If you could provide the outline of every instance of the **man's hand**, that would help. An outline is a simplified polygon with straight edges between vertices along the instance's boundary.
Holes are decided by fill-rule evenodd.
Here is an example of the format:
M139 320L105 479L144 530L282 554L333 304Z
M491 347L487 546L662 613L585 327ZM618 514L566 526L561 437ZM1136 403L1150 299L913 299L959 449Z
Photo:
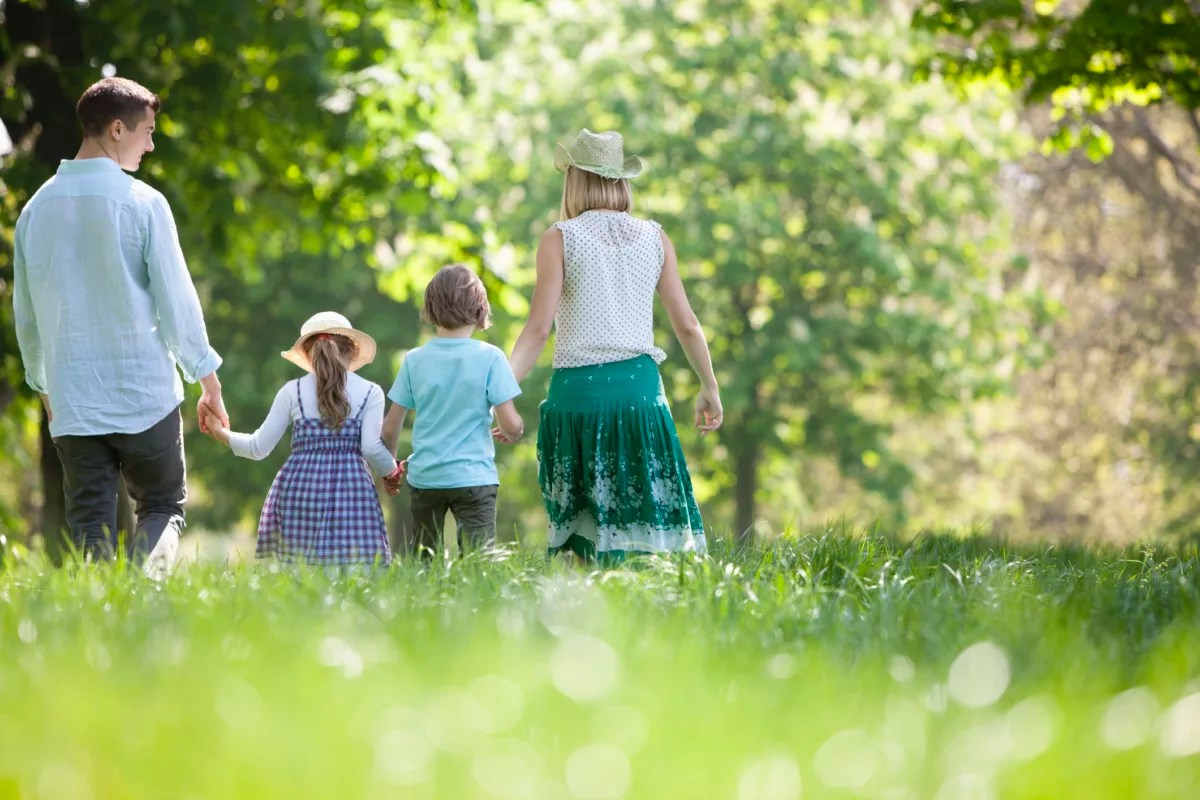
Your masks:
M221 387L215 372L200 379L202 394L197 406L197 416L201 433L212 434L206 421L207 414L217 418L227 430L230 426L229 418L224 405L221 391Z
M41 392L40 398L44 408L47 420L47 422L53 422L53 413L51 409L49 398L47 394Z

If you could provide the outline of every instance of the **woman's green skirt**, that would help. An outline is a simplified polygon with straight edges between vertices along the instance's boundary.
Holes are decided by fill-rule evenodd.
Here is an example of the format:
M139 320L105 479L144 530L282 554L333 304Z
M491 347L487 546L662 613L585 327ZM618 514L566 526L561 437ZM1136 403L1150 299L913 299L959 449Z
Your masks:
M648 355L595 366L554 370L547 399L541 406L537 445L540 484L550 524L549 546L551 551L571 550L586 557L620 561L627 553L704 552L706 547L703 525L657 365Z

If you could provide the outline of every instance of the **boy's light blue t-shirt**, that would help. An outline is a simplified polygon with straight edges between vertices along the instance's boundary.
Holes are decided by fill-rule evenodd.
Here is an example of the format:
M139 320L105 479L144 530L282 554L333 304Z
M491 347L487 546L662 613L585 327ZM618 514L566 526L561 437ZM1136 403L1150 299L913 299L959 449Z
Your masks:
M453 488L499 484L492 435L492 408L518 396L521 392L504 353L494 345L468 338L438 338L408 352L388 396L396 404L417 411L412 438L413 451L408 460L407 483L418 489Z

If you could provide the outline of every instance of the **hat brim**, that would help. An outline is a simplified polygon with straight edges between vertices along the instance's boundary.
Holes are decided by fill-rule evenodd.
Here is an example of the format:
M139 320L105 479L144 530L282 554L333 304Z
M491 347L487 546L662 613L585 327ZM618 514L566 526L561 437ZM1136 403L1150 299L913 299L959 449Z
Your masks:
M560 144L556 144L554 164L558 171L565 172L570 166L611 179L634 178L641 174L644 168L642 160L636 156L625 157L622 168L583 164L575 161L568 150Z
M316 331L300 337L289 350L281 352L281 357L309 372L313 372L313 368L310 360L303 348L304 342L311 337L324 333L345 336L356 344L356 353L347 366L348 371L353 372L371 363L374 359L377 352L377 346L375 340L367 334L352 328L342 328L338 327Z

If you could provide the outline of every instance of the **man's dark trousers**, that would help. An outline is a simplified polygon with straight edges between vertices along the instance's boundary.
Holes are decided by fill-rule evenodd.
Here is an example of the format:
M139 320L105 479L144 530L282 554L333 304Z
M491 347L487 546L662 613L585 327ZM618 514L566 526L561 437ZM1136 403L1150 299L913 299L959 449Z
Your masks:
M186 477L180 412L178 407L152 427L139 433L57 437L54 442L63 466L67 520L74 543L81 553L94 559L114 557L116 548L118 478L123 476L129 493L135 505L136 527L132 542L127 542L128 553L135 562L162 561L168 570L173 562L184 520L183 507L186 501Z

